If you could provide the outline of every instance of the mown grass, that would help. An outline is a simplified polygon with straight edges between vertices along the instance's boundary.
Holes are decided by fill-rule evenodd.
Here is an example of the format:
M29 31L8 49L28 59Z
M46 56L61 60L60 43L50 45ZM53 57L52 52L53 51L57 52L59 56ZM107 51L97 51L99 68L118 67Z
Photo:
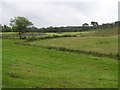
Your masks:
M75 88L116 88L118 87L118 64L117 60L112 59L108 58L102 58L94 57L89 55L75 54L76 53L63 52L34 47L29 46L25 46L14 44L19 41L21 40L13 39L3 39L3 52L2 50L3 56L2 55L3 63L3 70L2 68L3 74L3 81L2 79L3 88L14 87L18 87L16 88L22 87L26 87L30 88L31 87L38 88L42 87L49 88L60 88L64 87Z

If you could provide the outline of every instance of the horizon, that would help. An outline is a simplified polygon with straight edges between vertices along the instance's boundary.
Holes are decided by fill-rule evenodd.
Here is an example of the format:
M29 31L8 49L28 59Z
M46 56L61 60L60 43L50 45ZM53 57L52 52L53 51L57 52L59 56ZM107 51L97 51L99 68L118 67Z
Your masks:
M41 28L47 28L52 26L53 28L55 27L59 27L57 28L62 27L82 27L82 26L84 23L81 25L72 25L60 26L53 26L52 25L45 27L40 27L34 26L34 22L32 27ZM98 24L99 26L103 24L111 24L119 21L120 20L112 22L102 23L100 25L98 21ZM2 24L0 23L3 27L5 25L7 24ZM89 26L93 26L94 25L88 24ZM12 26L8 25L6 25L10 27Z

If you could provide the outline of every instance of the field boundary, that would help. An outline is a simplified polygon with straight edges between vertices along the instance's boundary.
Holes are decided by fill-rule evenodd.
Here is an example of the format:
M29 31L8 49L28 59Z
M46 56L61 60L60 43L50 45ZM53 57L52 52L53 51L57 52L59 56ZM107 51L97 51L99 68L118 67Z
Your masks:
M48 36L43 36L43 34L26 34L22 35L23 38L21 39L26 39L26 41L32 41L30 42L37 40L51 39L56 38L69 37L76 37L78 36L76 34L72 34L74 35L69 34L57 35L53 34L52 36L46 35ZM0 34L0 38L5 39L12 39L19 38L19 35L17 34L7 34L9 35L4 34ZM29 36L29 38L26 37ZM39 36L41 37L36 37Z
M26 42L32 42L38 40L53 39L58 38L71 37L77 37L77 35L72 35L66 34L64 35L60 35L62 36L56 35L51 36L39 37L40 38L36 37L38 38L34 37L26 39Z

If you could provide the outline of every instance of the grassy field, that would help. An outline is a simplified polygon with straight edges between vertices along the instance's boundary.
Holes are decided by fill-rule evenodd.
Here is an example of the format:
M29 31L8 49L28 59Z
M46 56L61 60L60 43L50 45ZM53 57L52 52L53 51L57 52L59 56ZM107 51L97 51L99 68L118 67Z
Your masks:
M53 50L42 48L43 47L50 47L50 46L58 48L61 47L74 50L79 50L90 51L99 53L103 53L107 54L111 53L114 55L116 55L118 51L118 42L117 31L117 27L113 27L113 28L100 29L96 29L91 31L81 32L73 32L51 33L44 33L44 34L40 36L35 36L38 37L42 37L51 36L58 35L56 36L71 35L77 35L77 37L62 37L49 39L49 38L42 40L36 40L32 42L26 42L31 45L27 45L25 46L23 45L17 44L15 43L22 42L25 40L15 39L4 39L3 38L1 48L2 46L2 72L3 70L2 84L3 88L9 88L13 87L20 88L26 88L24 87L31 88L118 88L118 60L110 58L104 57L99 57L87 54L78 53L72 52L67 52L59 51L52 49ZM15 34L14 32L12 33L3 33L7 35ZM29 46L32 45L40 46L42 47Z
M114 26L116 27L108 28L103 28L95 29L88 31L86 32L88 33L81 33L80 36L85 37L103 37L114 36L118 35L118 26Z
M103 53L110 54L108 53L117 54L118 52L118 40L117 36L113 37L114 36L109 37L77 37L61 38L54 39L40 40L32 42L30 42L30 44L35 45L42 46L46 46L59 47L63 47L75 50L81 50L90 51L94 51L99 53Z
M2 60L3 58L3 81L2 79L3 88L14 87L31 87L38 88L36 87L55 88L60 88L64 87L75 88L79 87L80 88L117 88L118 86L118 64L117 60L111 59L109 58L95 57L88 55L78 54L66 52L63 52L52 50L28 46L24 46L15 44L15 42L17 42L21 40L13 39L3 39L3 52L2 50L3 55Z
M4 35L14 34L18 34L18 32L0 32L0 34L6 34Z
M2 40L0 38L0 89L2 89Z
M90 51L100 53L110 54L110 53L114 55L116 55L118 52L118 28L116 27L114 27L112 28L98 29L92 30L88 32L89 31L83 32L71 32L61 33L61 35L66 34L77 35L77 37L59 38L54 39L40 40L32 42L29 44L40 46L49 47L47 46L58 47L63 47L68 49L79 50ZM56 33L50 33L50 35L56 34L54 35L60 35Z

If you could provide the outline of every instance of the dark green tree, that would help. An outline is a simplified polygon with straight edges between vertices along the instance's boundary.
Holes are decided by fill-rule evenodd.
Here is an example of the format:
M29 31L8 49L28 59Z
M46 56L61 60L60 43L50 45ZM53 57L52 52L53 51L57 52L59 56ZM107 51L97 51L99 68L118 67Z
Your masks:
M88 27L90 25L88 23L84 23L83 26L84 27Z
M98 22L96 22L92 21L91 24L92 26L93 24L93 28L94 27L98 26Z
M9 26L5 25L2 26L2 31L5 32L11 32L11 28Z
M20 39L22 38L22 34L26 32L24 31L31 26L33 25L32 22L30 22L27 18L18 16L19 17L15 17L15 18L10 20L10 26L11 24L12 28L16 28L14 29L18 30Z

